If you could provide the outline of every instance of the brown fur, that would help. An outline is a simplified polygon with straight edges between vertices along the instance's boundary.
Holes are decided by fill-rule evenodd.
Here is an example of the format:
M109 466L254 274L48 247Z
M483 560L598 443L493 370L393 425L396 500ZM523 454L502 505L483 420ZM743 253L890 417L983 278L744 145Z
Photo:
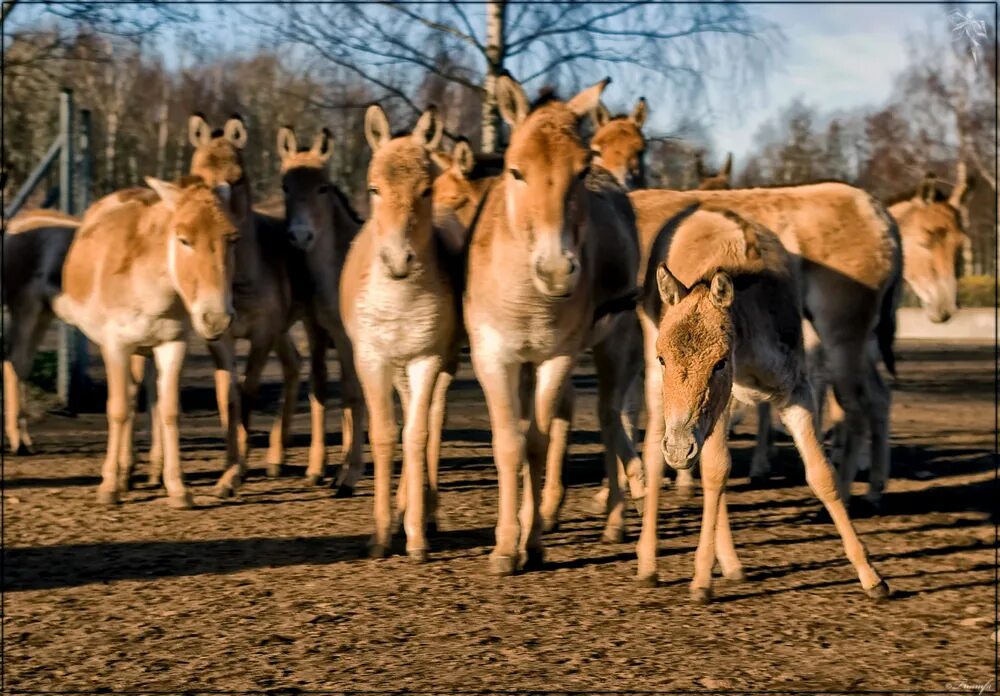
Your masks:
M342 461L334 481L340 496L350 495L363 474L362 451L366 417L363 397L357 375L352 344L345 331L340 310L340 279L349 247L360 229L361 223L343 195L329 177L327 164L334 147L332 136L326 128L316 135L310 149L299 149L294 131L288 125L279 130L277 144L281 162L282 187L285 197L280 206L283 217L282 233L294 249L290 255L296 315L302 317L309 337L310 353L310 402L312 429L307 478L316 484L323 477L326 457L327 347L333 342L341 366L342 432Z
M956 266L963 246L968 242L964 221L967 217L967 198L972 186L964 176L964 171L959 171L959 182L952 196L948 197L938 194L934 174L928 175L913 195L890 206L888 210L898 223L903 247L903 278L919 298L930 319L936 322L946 321L957 311L957 289Z
M387 118L379 106L370 106L365 119L366 137L374 152L367 172L372 214L350 247L340 283L340 311L348 334L356 350L355 360L369 413L369 436L375 468L375 532L369 545L372 556L381 557L391 545L391 483L397 433L392 397L394 387L400 394L404 405L403 466L399 495L408 554L422 561L429 551L425 533L425 476L431 479L433 513L442 414L435 415L435 403L443 409L444 393L453 374L442 373L448 364L457 362L456 338L458 320L449 265L452 259L439 245L432 225L431 198L432 169L430 153L438 145L443 129L435 109L425 110L412 134L391 138Z
M205 339L216 340L226 331L232 319L231 281L235 263L234 242L240 232L226 202L204 183L194 181L183 187L148 179L159 200L153 204L135 195L113 205L94 203L100 214L87 213L62 266L62 289L51 305L58 317L81 328L103 351L108 383L109 446L97 499L105 503L115 503L127 482L135 390L129 363L132 354L152 350L160 370L158 411L164 447L164 479L172 506L191 507L191 498L181 479L177 427L179 378L189 322Z
M594 309L606 301L627 294L636 279L635 230L619 213L629 206L618 183L586 170L588 157L577 132L579 119L596 107L604 81L564 103L553 98L530 113L524 91L510 78L498 80L498 101L501 113L513 130L505 161L505 175L490 188L470 241L468 278L464 306L475 372L486 393L494 437L494 455L499 474L500 506L496 547L491 557L492 571L504 575L541 558L541 472L547 466L545 510L555 513L562 462L552 459L553 439L565 438L569 418L563 398L569 373L578 352L593 344L599 369L600 413L607 465L617 484L616 457L631 468L635 454L621 421L621 403L626 379L615 370L635 365L624 358L634 314L616 314L593 326ZM617 540L622 533L622 500L615 484L604 535ZM519 523L517 519L518 473L524 457L528 462L531 493L526 492ZM529 422L526 437L518 423L522 416ZM604 340L614 332L617 341Z
M828 356L836 392L848 414L850 432L859 433L870 427L873 432L873 468L878 471L868 496L877 501L888 470L888 390L868 358L866 346L873 331L884 359L892 367L891 349L902 264L899 231L884 208L864 192L844 184L826 183L806 186L730 191L688 191L644 190L629 194L636 211L642 252L643 274L656 238L670 219L695 202L728 209L772 228L787 249L801 265L804 313L814 324ZM659 373L652 366L657 315L641 312L646 353L647 413L659 413ZM852 437L840 472L844 480L853 478L860 455L861 437ZM644 458L648 464L659 456L655 444L659 436L655 417L647 431Z
M647 108L645 98L640 98L630 115L620 114L612 118L603 104L599 104L592 114L595 132L589 147L594 154L594 164L603 167L612 173L621 185L631 188L645 186L644 175L644 163L645 141L641 129L647 117Z
M835 474L817 439L812 414L813 395L805 370L798 270L776 235L759 225L728 211L691 208L672 220L649 263L656 264L655 281L663 308L654 352L662 370L663 456L671 466L686 470L701 453L704 511L691 589L694 600L704 603L712 598L712 568L717 558L725 577L739 580L745 576L733 544L726 507L725 488L731 466L727 446L727 416L731 400L775 403L781 413L805 462L808 482L830 513L864 589L874 597L884 597L889 590L871 565L839 497ZM657 498L663 463L661 459L647 469L649 484L639 548L639 579L647 584L656 582Z
M695 161L696 175L699 180L699 184L697 188L700 190L725 190L731 188L731 182L732 154L728 154L722 168L714 174L707 171L704 166L703 155L700 151L695 154Z

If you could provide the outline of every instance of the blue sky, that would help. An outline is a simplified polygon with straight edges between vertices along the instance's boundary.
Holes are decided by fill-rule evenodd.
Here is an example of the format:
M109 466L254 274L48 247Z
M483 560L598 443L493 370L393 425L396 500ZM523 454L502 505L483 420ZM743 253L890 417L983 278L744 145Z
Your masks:
M707 95L711 110L704 123L718 151L732 150L738 159L751 148L758 128L797 96L823 111L882 104L891 96L893 78L907 63L907 37L940 23L946 31L950 25L944 4L795 4L777 2L752 5L752 12L779 25L787 40L765 87L732 95L725 81L711 82ZM260 28L248 25L238 12L216 5L213 24L204 27L218 48L248 48ZM647 93L651 108L649 131L663 133L677 121L668 96ZM606 95L613 109L630 107L635 98L617 93L627 86L613 84ZM39 7L25 6L12 24L23 26L37 20ZM992 23L994 9L990 4L971 8L976 15ZM164 47L168 63L173 62L170 38L165 37ZM254 12L256 7L244 5L243 12ZM219 32L219 17L228 28Z
M893 79L907 63L907 37L939 23L950 29L947 11L941 4L865 5L830 4L814 5L775 4L755 6L755 12L779 24L786 36L785 52L767 81L766 90L752 96L743 104L730 104L716 91L710 95L715 117L711 131L717 150L732 150L738 159L751 148L758 128L797 96L824 111L884 103L891 95ZM979 7L979 16L992 22L993 7Z

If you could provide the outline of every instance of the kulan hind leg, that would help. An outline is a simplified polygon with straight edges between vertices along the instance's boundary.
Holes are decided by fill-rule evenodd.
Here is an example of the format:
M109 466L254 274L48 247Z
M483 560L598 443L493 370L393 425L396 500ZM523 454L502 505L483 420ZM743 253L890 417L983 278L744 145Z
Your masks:
M890 475L890 466L889 416L891 405L891 391L879 373L875 363L869 359L867 388L870 396L871 409L869 413L869 419L871 438L871 465L869 473L869 489L865 499L872 505L876 512L880 511L883 494Z
M824 505L842 539L846 554L856 571L862 586L870 597L880 600L889 596L889 589L870 562L866 549L858 537L850 518L844 501L838 493L838 486L834 469L824 455L816 433L813 411L813 397L811 388L806 382L797 386L788 404L780 410L782 420L792 436L805 465L807 482L817 497Z
M279 476L285 453L290 443L292 421L295 413L301 372L301 358L288 331L280 334L275 343L275 350L281 365L283 380L283 393L280 413L273 423L269 438L269 447L265 458L268 476Z
M27 393L26 385L38 347L54 316L43 305L40 300L33 299L16 303L10 307L10 321L8 325L8 340L7 357L4 362L4 409L5 429L10 451L18 455L26 455L32 452L33 443L28 430L25 406Z
M869 414L873 406L866 388L865 355L863 340L827 347L830 375L837 401L844 410L845 416L843 424L844 449L839 476L839 489L842 500L849 501L851 486L858 470L868 436ZM813 412L815 404L810 400L805 405Z

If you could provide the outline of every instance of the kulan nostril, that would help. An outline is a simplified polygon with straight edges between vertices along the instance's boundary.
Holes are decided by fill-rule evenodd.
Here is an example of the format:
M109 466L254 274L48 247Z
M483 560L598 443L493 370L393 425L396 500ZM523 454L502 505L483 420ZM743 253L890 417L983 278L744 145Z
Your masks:
M697 454L698 450L698 446L696 441L691 441L689 449L687 455L687 459L690 460L694 458Z

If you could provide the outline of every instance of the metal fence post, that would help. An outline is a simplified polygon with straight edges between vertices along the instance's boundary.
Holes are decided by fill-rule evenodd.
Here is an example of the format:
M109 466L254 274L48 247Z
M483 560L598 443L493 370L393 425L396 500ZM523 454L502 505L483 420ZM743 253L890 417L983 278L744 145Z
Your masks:
M87 353L86 337L77 329L64 323L60 323L57 368L57 393L62 404L72 413L79 410L86 385ZM75 183L74 176L77 135L74 125L74 109L71 89L63 89L60 95L60 131L62 142L59 165L59 186L60 208L66 214L75 214L74 195ZM89 113L84 126L89 127ZM89 134L87 134L87 145L89 150Z

